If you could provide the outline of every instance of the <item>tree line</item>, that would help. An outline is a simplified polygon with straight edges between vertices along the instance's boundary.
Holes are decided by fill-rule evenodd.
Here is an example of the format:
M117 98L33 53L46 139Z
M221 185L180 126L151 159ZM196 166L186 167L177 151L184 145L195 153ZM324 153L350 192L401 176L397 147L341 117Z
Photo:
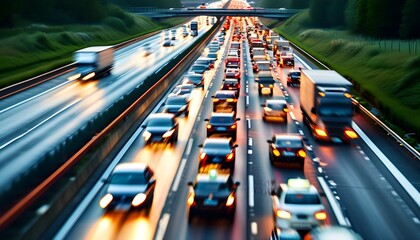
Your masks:
M261 0L260 6L267 8L279 8L281 7L295 9L309 8L310 18L313 27L330 28L340 28L349 29L355 32L373 37L388 38L396 38L407 39L420 37L420 0L326 0Z
M110 7L112 3L124 7L132 6L141 7L153 7L162 8L177 7L181 6L180 0L154 0L152 1L136 0L54 0L3 0L2 6L0 9L0 27L13 27L26 22L32 22L58 24L85 23L93 23L102 21L105 18L110 15L110 11L114 11L115 7Z

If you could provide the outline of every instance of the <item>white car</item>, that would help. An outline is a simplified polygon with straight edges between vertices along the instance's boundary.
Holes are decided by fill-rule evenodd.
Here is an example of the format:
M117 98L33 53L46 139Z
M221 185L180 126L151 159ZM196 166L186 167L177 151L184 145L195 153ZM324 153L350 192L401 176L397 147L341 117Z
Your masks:
M275 226L284 229L306 230L310 230L318 226L324 225L325 221L327 218L327 214L319 196L317 189L312 185L311 185L307 179L295 178L293 179L289 179L287 184L280 184L279 188L272 191L272 196L273 212L275 220Z

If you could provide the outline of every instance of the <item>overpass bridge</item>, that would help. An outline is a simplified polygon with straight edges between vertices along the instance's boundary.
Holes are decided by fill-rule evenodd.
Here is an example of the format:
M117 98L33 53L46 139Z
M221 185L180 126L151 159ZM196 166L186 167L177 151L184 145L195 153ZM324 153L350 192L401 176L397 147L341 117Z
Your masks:
M148 16L152 18L160 18L183 17L208 16L222 17L223 16L231 16L252 17L254 16L268 18L285 19L289 18L299 12L303 9L287 9L283 10L275 9L252 9L248 10L242 9L182 9L168 9L146 8L140 8L132 7L125 10L136 14Z

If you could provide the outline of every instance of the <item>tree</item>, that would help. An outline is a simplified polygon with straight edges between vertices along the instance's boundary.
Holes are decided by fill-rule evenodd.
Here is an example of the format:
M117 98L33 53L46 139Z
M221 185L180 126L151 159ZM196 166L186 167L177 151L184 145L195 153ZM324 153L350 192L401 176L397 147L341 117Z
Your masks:
M399 35L399 30L401 22L401 15L403 3L402 1L386 0L368 0L367 5L367 13L366 17L367 29L367 33L372 36L379 37L395 37Z
M310 8L309 12L310 18L315 27L328 27L327 18L326 19L327 13L327 7L329 6L330 0L311 0L310 4Z
M349 0L346 7L345 12L345 23L348 28L354 31L356 31L356 18L357 10L358 0Z
M367 33L366 20L367 22L367 6L368 0L358 0L357 6L356 6L355 25L356 31L363 34Z
M291 1L290 2L290 6L289 4L288 8L295 9L304 9L309 7L309 2L311 1L307 0L293 0Z
M420 23L420 1L418 0L406 0L403 9L402 14L402 18L400 30L400 36L403 38L420 38L420 33L419 29Z

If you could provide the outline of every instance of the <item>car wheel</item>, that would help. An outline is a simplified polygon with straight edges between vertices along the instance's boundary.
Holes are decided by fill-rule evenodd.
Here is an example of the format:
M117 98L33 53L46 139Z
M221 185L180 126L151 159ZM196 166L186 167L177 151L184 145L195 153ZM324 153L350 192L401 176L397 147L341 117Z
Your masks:
M189 115L189 111L186 111L185 114L185 116L188 116Z
M291 85L288 81L287 84L287 86L290 86Z

